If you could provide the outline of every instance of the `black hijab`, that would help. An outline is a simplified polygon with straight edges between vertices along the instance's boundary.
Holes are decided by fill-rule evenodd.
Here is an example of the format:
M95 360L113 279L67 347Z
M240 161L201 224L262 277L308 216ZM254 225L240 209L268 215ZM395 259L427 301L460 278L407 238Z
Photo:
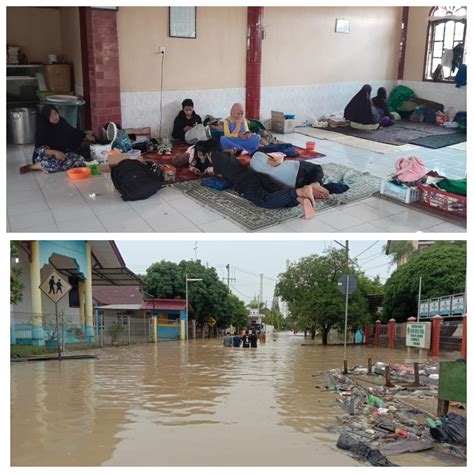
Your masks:
M57 124L51 123L49 119L52 111L55 110L59 114L58 110L54 105L48 104L43 106L38 117L38 121L35 142L35 147L43 146L47 146L51 149L60 151L64 153L75 151L81 144L85 137L85 133L71 126L62 116Z
M372 99L372 102L374 106L383 111L383 115L386 116L390 117L390 115L387 104L387 96L386 89L382 87L380 87L377 92L377 96Z
M344 117L348 120L362 124L374 124L374 118L372 110L372 103L370 97L372 89L370 85L366 84L362 88L351 100L346 107L344 111Z

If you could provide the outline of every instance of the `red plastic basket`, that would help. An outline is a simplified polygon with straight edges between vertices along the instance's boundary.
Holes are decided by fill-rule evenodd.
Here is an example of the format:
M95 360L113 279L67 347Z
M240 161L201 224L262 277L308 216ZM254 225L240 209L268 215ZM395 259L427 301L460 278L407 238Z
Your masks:
M418 187L420 191L419 196L419 203L421 205L448 215L464 218L467 216L467 197L447 192L424 185L418 184Z

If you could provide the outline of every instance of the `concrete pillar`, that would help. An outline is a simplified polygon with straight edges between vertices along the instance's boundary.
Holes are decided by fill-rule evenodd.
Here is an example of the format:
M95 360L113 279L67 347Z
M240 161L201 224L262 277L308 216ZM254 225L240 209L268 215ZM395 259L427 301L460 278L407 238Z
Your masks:
M246 116L253 119L260 119L260 113L261 79L262 50L263 28L263 7L257 7L249 6L247 9L247 47L246 70Z
M395 347L395 325L396 321L393 318L389 320L388 327L388 335L389 345L389 349L394 349Z
M85 286L83 281L79 280L78 284L79 302L79 311L80 323L82 331L85 333L85 325L86 327L85 318Z
M86 102L85 107L87 121L86 126L98 132L104 124L111 121L121 124L121 106L118 31L117 26L117 12L113 10L107 10L93 9L89 7L79 7L80 19L82 64L84 87L84 94Z
M436 315L432 318L431 341L431 356L439 356L440 350L440 334L442 317L440 315Z
M43 318L42 305L42 293L40 289L41 282L40 265L39 241L32 241L31 246L30 278L32 314L32 344L35 346L44 346Z
M157 320L157 316L153 316L152 319L152 343L157 343L158 339L158 329Z
M376 347L380 347L380 341L381 325L381 321L379 320L377 320L375 324L376 324L375 329L375 345Z
M370 336L370 325L368 324L367 323L364 327L364 332L365 344L369 344Z
M407 350L407 356L411 358L414 351L415 350L416 350L418 354L419 350L412 347L408 347ZM417 318L413 316L407 319L407 323L413 323L417 322Z
M85 291L85 333L87 337L87 341L90 343L94 342L93 314L93 308L92 285L92 264L91 249L91 245L88 240L86 243L86 256L87 262L86 279L84 283Z
M463 316L463 332L462 341L461 352L461 356L466 362L467 360L467 316L465 313Z

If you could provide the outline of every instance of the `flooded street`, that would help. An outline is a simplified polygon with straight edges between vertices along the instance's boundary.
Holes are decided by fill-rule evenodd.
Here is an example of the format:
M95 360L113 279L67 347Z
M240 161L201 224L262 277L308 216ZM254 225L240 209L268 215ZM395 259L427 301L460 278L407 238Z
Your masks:
M335 447L338 435L326 429L337 424L335 417L343 411L336 407L335 393L318 391L313 373L342 366L342 347L302 346L303 337L284 334L254 349L223 348L221 340L192 340L188 343L170 342L97 350L98 360L72 360L11 364L11 465L16 466L91 466L95 465L114 466L212 465L353 466L362 464ZM359 346L348 346L348 365L365 364L368 358L393 362L406 362L406 352ZM403 465L457 465L455 460L436 458L428 452L392 457L393 462Z

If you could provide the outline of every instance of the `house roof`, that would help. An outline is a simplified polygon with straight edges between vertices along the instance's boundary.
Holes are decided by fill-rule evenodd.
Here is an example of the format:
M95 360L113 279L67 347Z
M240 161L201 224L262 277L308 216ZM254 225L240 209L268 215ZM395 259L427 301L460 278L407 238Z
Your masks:
M115 305L132 304L141 305L143 302L143 295L140 291L140 286L97 286L93 285L93 299L100 305Z
M109 305L104 305L98 306L98 309L105 310L124 310L122 311L129 310L140 310L141 308L141 304L111 304Z
M148 310L174 310L178 311L186 309L186 299L146 299L141 306L141 309ZM190 313L192 310L191 306L189 306Z

